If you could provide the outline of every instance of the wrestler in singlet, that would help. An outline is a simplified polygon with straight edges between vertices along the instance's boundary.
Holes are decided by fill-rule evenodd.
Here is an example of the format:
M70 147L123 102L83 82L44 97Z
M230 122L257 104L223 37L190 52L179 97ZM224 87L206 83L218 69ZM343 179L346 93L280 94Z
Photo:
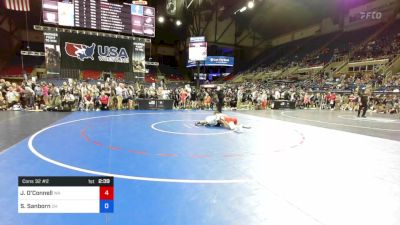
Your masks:
M235 117L231 117L227 115L223 114L219 115L229 124L231 122L233 122L236 126L238 123L238 119Z

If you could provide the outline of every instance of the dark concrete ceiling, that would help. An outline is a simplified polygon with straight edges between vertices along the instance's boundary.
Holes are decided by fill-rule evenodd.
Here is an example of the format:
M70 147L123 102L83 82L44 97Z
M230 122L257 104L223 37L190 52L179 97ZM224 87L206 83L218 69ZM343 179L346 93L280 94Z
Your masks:
M334 22L338 23L343 16L349 9L359 5L364 4L372 0L262 0L258 2L256 1L256 5L252 10L248 10L241 14L237 14L240 24L245 27L249 27L253 30L261 34L263 37L268 38L275 37L288 32L301 29L319 22L323 19L329 17L333 18Z

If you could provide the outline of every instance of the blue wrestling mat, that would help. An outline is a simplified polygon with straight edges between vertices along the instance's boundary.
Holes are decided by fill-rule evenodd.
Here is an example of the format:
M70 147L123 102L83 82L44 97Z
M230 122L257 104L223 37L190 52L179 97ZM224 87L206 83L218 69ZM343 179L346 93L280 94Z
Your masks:
M30 137L0 154L1 183L0 210L1 225L31 224L52 225L107 224L113 225L134 224L189 224L193 225L214 224L226 225L239 224L263 224L269 222L268 217L281 207L266 209L260 197L275 198L256 180L263 176L265 160L272 155L287 154L295 150L304 143L305 137L301 132L286 125L279 128L266 119L234 113L227 114L238 117L239 122L254 127L241 133L236 133L220 127L194 127L195 121L203 119L212 112L180 111L137 111L109 112L76 112L52 125L37 132ZM17 207L17 176L115 176L115 187L114 214L18 214ZM285 137L279 137L279 132L285 132ZM272 200L267 203L276 205Z

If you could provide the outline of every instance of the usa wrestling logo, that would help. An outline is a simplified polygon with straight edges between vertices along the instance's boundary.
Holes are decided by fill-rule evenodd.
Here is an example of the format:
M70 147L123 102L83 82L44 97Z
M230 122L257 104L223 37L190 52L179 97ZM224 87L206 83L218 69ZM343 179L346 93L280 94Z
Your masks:
M96 44L92 43L91 47L83 44L79 44L67 42L65 42L65 51L68 56L76 58L80 60L80 61L84 61L85 59L89 59L94 60L94 57L93 57L95 50Z

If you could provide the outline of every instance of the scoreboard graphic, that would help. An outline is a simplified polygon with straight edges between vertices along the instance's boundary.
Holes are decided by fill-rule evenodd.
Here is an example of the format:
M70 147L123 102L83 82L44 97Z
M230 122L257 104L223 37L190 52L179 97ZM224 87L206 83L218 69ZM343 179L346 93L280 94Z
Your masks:
M113 213L114 209L114 181L113 177L18 177L18 213Z
M106 0L42 0L43 19L43 23L65 26L91 29L129 34L133 34L151 37L155 37L155 8L141 5L129 4L119 4L111 3Z
M205 61L207 57L207 42L205 41L205 37L192 37L190 38L189 47L189 60L192 61Z

